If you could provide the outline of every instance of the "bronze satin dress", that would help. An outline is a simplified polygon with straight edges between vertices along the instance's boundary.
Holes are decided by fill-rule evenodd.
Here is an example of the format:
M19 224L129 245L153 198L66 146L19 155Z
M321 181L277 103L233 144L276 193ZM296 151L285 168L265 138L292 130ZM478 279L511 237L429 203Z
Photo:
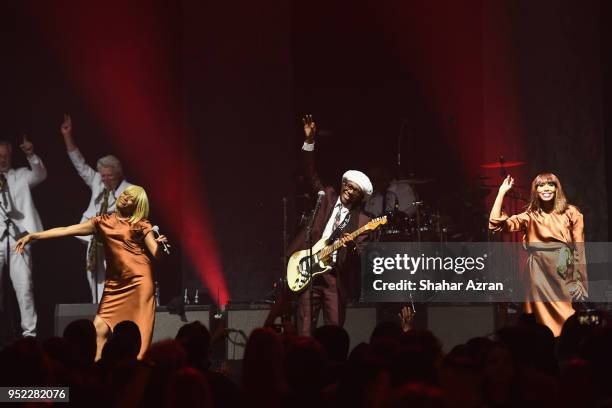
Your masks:
M101 319L105 321L111 330L120 322L130 320L137 324L140 330L141 338L141 346L139 357L140 359L151 343L155 314L154 286L152 272L152 262L147 252L144 241L145 236L153 230L149 221L142 220L131 226L126 220L121 220L114 214L98 216L91 219L97 233L104 246L106 258L106 275L103 293L97 314Z
M527 211L510 217L504 214L500 219L489 219L489 228L494 231L525 232L524 241L529 254L527 261L527 289L525 311L536 316L537 321L549 327L555 336L559 336L564 322L574 313L567 287L569 283L578 282L587 290L586 263L584 249L584 229L583 216L577 208L570 205L563 214Z

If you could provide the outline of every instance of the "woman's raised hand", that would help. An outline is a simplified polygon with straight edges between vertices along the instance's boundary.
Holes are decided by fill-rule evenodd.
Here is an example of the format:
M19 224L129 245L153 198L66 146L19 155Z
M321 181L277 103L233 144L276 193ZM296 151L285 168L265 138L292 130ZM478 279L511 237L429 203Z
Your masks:
M499 188L499 192L503 194L505 194L510 190L512 189L514 182L514 180L509 174L504 180L500 186Z

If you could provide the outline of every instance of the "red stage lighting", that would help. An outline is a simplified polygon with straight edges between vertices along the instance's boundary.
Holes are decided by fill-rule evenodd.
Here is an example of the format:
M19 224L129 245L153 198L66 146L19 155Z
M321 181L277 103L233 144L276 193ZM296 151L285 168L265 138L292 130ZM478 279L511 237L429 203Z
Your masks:
M39 25L66 71L67 77L72 79L90 109L104 127L118 155L136 171L135 175L148 192L155 210L179 240L212 298L226 305L229 297L209 217L201 192L201 181L189 147L181 144L188 139L182 123L180 88L180 71L177 59L177 33L168 14L176 11L170 3L142 3L122 2L113 7L107 2L54 2L36 4L31 11L39 20Z

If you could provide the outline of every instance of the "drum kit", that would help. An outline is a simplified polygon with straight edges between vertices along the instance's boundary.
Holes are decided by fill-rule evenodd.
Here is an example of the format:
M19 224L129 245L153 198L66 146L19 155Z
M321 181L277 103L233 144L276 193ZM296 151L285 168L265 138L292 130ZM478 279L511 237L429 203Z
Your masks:
M417 186L433 182L434 178L407 178L405 179L395 179L391 181L384 194L375 194L366 205L366 211L371 215L386 215L389 222L381 228L380 241L391 242L447 240L450 223L448 218L418 198ZM376 205L371 205L373 200Z
M418 193L419 188L436 181L431 177L394 178L383 193L375 193L366 204L365 211L371 216L377 216L386 215L389 221L381 230L379 240L385 242L432 242L437 241L444 242L449 241L464 240L466 236L462 231L457 231L457 225L449 215L422 200ZM479 165L483 169L499 169L502 177L507 175L507 169L525 165L525 162L517 161L505 161L502 156L498 161ZM496 185L489 185L484 182L492 177L486 176L478 176L479 183L478 188L482 193L482 199L499 187ZM524 201L521 195L514 190L512 198Z

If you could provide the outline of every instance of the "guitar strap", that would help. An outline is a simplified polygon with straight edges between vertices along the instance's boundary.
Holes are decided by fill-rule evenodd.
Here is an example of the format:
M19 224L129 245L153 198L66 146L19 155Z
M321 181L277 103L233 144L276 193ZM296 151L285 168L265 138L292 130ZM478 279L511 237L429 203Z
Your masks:
M348 224L350 220L351 216L351 212L349 212L344 219L332 233L328 239L328 243L332 243L338 239Z

